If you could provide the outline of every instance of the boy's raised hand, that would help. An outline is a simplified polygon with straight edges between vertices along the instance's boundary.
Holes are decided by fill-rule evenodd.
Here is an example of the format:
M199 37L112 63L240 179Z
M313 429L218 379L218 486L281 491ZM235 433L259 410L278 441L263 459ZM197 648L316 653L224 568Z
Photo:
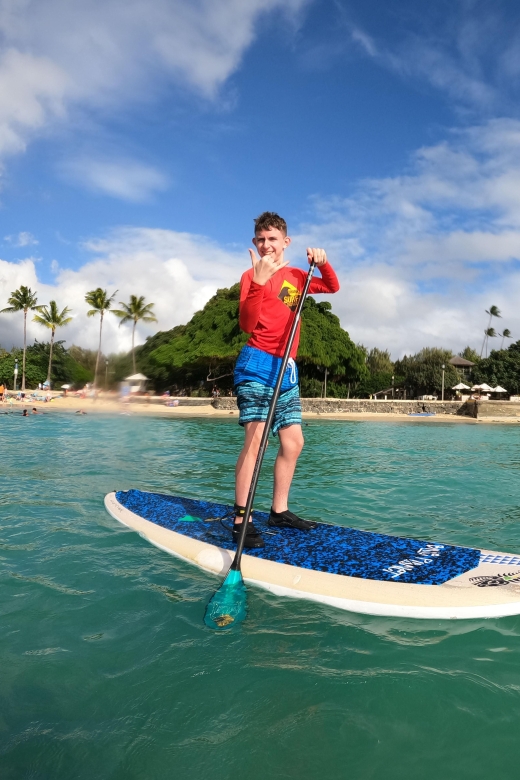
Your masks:
M261 258L257 257L256 253L251 248L249 250L252 265L254 270L253 277L254 282L262 286L266 284L268 280L274 276L278 270L285 267L289 264L289 260L284 260L283 256L277 260L274 253L267 253Z
M314 260L317 267L322 266L327 263L327 258L325 250L320 248L307 248L307 256L309 264Z

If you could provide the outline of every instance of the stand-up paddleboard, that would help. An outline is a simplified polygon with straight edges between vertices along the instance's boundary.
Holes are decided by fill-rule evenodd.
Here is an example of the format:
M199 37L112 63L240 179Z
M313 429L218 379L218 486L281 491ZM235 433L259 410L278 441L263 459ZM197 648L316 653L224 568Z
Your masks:
M436 619L461 619L504 616L520 614L520 555L508 554L368 532L337 525L320 523L313 531L303 532L291 529L275 530L267 526L268 514L254 511L254 521L264 535L266 548L250 550L243 557L242 570L245 581L266 589L277 595L308 599L350 611L375 615ZM232 516L232 506L134 490L107 494L104 504L111 515L159 548L215 574L227 574L235 551L231 535L218 520L226 515Z

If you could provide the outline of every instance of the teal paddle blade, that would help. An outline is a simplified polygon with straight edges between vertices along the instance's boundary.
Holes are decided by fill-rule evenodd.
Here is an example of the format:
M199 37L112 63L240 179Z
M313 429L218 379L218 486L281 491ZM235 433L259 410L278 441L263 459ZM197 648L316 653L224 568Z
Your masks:
M246 590L240 571L230 570L221 587L217 590L208 603L205 614L204 621L207 626L216 630L224 630L233 628L236 624L244 620L246 616L247 601Z

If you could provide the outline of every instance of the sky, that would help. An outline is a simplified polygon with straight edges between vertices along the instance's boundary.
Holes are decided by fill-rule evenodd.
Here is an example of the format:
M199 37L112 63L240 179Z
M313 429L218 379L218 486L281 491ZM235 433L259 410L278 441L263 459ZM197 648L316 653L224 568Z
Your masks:
M354 342L390 351L394 360L430 345L458 352L468 344L480 351L489 306L498 305L503 317L493 323L498 332L508 327L515 342L520 333L520 4L503 0L173 0L0 0L0 308L22 283L37 292L38 301L72 309L73 321L57 335L69 344L97 348L99 320L86 317L85 292L100 286L125 303L132 293L154 303L158 324L137 326L137 340L186 322L219 288L234 284L248 267L254 217L265 210L277 211L287 220L292 242L287 254L292 264L304 268L306 246L323 246L341 281L341 290L329 300ZM128 350L131 344L131 328L108 314L104 326L104 352ZM8 349L23 342L22 315L1 314L0 345ZM28 322L28 340L49 338L39 324Z

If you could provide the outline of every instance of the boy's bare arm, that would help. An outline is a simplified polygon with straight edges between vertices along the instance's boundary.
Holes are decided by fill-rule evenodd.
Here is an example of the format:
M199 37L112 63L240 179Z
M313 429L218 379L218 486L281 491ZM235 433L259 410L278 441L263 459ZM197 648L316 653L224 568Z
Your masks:
M307 248L307 257L310 264L313 260L320 269L321 279L315 276L311 282L309 290L310 294L322 293L329 294L338 292L340 288L339 281L334 270L328 261L325 250L317 248Z

